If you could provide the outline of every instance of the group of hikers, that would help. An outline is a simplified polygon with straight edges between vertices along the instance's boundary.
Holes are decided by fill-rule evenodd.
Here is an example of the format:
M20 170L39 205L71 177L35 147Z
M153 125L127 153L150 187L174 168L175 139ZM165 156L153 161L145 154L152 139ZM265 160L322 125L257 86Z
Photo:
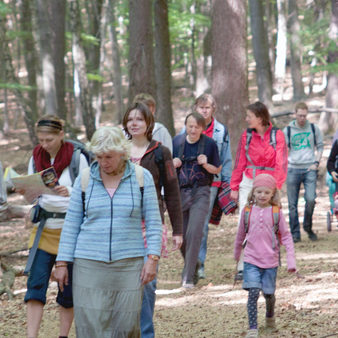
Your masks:
M206 278L204 267L206 258L209 221L215 216L215 209L227 210L238 201L239 216L238 230L234 246L234 258L238 263L237 279L243 280L243 289L248 290L247 310L249 325L247 337L258 337L257 314L257 303L261 289L266 302L266 327L275 327L275 294L280 244L286 247L288 272L296 272L294 244L302 240L297 206L301 183L305 190L305 206L303 228L312 242L318 239L312 228L312 219L315 203L318 168L323 152L323 138L318 126L307 121L308 107L303 101L295 106L295 119L282 131L272 126L268 109L262 102L256 102L247 106L246 121L249 127L241 135L233 170L228 128L215 119L216 103L212 95L204 94L197 98L190 113L186 116L183 130L172 139L165 126L155 121L156 103L150 94L138 94L121 122L124 128L103 126L97 129L86 149L95 155L95 162L89 163L84 150L74 161L76 147L73 143L65 140L64 121L55 116L45 115L37 121L35 130L40 144L34 148L28 167L28 174L38 172L53 166L59 181L53 189L53 194L43 194L39 197L32 213L34 225L29 242L30 253L25 271L28 275L27 290L24 300L27 305L27 334L29 338L37 337L43 313L49 281L51 277L58 282L57 302L60 306L60 337L67 337L74 317L77 337L155 337L153 318L155 304L156 280L160 259L168 257L168 232L164 216L166 210L172 226L172 250L180 250L185 261L180 281L183 289L193 289L200 279ZM289 228L282 213L279 192L286 180L289 211ZM338 182L336 141L331 152L328 170L334 182Z

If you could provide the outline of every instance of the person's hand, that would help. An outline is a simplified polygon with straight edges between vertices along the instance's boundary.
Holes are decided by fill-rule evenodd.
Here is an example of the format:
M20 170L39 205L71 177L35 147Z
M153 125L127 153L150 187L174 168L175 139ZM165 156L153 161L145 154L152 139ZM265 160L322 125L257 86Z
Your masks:
M153 260L154 259L149 258L145 263L142 270L141 275L141 284L144 285L148 283L154 279L156 275L157 265L157 261Z
M53 273L53 279L58 282L59 287L61 291L62 293L65 285L68 285L68 274L67 263L65 262L58 262L58 263Z
M180 249L183 243L183 235L173 235L172 240L173 244L172 251L174 251Z
M312 164L308 169L308 171L314 170L318 170L318 165L316 164Z
M173 160L173 162L174 168L178 168L182 166L182 162L179 158L175 157Z
M235 191L231 190L230 197L230 198L236 202L238 202L239 198L239 191Z
M59 195L65 197L69 197L69 192L66 186L58 185L53 188L53 190Z
M207 164L207 156L203 154L201 154L197 157L197 161L199 165L202 165Z
M334 182L338 182L338 173L334 171L332 171L331 174L332 178Z

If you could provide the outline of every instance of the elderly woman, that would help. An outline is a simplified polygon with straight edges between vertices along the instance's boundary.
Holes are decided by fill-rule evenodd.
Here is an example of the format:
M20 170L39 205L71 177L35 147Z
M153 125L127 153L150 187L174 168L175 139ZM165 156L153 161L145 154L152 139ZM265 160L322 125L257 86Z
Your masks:
M140 315L142 300L142 286L152 280L156 276L157 260L152 257L160 255L161 245L162 226L153 179L149 171L138 167L128 160L130 156L130 142L126 140L121 129L116 127L101 127L94 134L90 143L90 150L96 155L97 161L92 164L89 172L83 171L75 184L61 237L56 266L56 276L61 290L67 283L67 263L74 262L73 282L74 312L77 337L140 337ZM145 248L142 233L142 217L145 221L147 248ZM143 185L137 173L138 168L143 172ZM143 256L149 256L145 264Z

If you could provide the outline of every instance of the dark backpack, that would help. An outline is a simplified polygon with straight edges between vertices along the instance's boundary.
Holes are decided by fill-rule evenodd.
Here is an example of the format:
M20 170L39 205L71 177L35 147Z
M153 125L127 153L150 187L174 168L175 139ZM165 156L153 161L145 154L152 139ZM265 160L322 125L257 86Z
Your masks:
M291 127L289 126L287 126L288 145L288 148L291 149ZM317 143L316 138L315 127L313 123L310 123L311 129L313 134L314 140L314 145L316 148Z

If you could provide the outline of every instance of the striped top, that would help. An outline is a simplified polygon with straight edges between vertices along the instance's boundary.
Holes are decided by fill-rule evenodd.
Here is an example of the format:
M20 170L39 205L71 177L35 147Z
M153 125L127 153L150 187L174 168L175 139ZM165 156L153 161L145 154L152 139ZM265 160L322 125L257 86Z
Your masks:
M98 162L91 164L90 178L85 195L85 214L84 216L81 192L81 173L75 181L65 221L61 235L57 261L68 261L72 262L75 258L79 258L109 262L132 257L142 257L149 254L160 255L161 249L162 224L157 201L157 197L152 176L148 170L144 169L144 184L143 209L140 188L136 177L134 164L128 160L124 174L113 196L110 197L102 182L100 175ZM142 215L144 216L146 227L147 248L145 248L142 233Z

